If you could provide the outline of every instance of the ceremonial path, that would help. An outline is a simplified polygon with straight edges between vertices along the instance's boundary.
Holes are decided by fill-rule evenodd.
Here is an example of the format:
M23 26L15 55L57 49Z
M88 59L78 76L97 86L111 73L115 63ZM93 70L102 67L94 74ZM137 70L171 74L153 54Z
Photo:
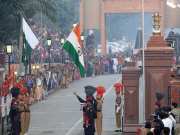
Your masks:
M121 80L121 75L107 75L95 77L87 78L76 81L75 81L66 89L59 89L61 90L55 92L48 97L47 100L42 101L36 104L31 107L31 115L32 113L30 129L28 135L83 135L82 120L82 113L80 110L80 105L79 103L73 94L73 92L76 92L83 97L85 97L84 91L83 87L87 85L91 85L95 86L102 85L106 88L107 93L105 94L105 98L103 108L103 128L104 132L103 135L117 135L117 133L112 132L115 130L114 107L115 94L114 92L113 85L116 81ZM119 132L118 135L120 134Z

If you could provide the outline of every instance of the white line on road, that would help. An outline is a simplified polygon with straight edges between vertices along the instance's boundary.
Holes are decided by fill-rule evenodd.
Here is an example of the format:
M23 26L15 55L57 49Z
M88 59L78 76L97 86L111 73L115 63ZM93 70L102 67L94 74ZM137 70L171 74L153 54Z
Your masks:
M83 118L81 117L68 131L65 135L71 135L72 133L81 122L82 122ZM113 88L113 84L106 92L104 96L104 97L107 96L112 89ZM118 82L122 79L120 79L116 82Z

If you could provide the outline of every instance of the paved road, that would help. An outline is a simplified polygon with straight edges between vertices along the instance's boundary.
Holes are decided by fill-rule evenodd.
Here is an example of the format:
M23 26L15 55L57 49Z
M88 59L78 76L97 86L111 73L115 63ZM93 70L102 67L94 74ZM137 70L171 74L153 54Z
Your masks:
M80 110L80 105L79 103L72 93L76 92L82 96L84 97L84 91L83 87L86 85L91 85L95 86L100 85L106 86L105 87L107 91L103 107L103 120L104 134L102 135L116 135L113 133L114 127L114 94L115 96L112 86L116 81L121 79L120 75L107 75L103 76L89 78L86 78L78 81L74 81L70 86L69 88L57 91L48 97L48 99L37 104L33 105L31 109L32 113L30 129L28 134L31 135L83 135L82 130L82 114Z

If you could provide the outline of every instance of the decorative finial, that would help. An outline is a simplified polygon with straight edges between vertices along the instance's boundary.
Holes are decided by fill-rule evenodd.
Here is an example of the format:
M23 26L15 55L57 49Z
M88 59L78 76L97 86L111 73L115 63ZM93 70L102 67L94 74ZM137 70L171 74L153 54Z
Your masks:
M153 34L156 35L160 35L161 33L160 27L161 17L159 14L159 12L155 12L153 16Z

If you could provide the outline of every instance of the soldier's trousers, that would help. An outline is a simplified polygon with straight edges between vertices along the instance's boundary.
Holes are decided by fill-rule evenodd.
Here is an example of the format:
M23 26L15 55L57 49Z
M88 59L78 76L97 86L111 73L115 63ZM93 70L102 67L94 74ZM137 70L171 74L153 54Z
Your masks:
M84 135L94 135L96 133L92 132L87 132L85 131Z
M95 133L95 132L88 129L84 129L84 135L94 135Z
M97 112L96 125L96 131L97 135L102 135L102 119L103 115L102 117L102 112Z
M120 113L115 113L116 119L116 126L117 128L121 128L121 120Z
M13 122L12 125L12 135L20 135L21 127L20 126L20 122Z

